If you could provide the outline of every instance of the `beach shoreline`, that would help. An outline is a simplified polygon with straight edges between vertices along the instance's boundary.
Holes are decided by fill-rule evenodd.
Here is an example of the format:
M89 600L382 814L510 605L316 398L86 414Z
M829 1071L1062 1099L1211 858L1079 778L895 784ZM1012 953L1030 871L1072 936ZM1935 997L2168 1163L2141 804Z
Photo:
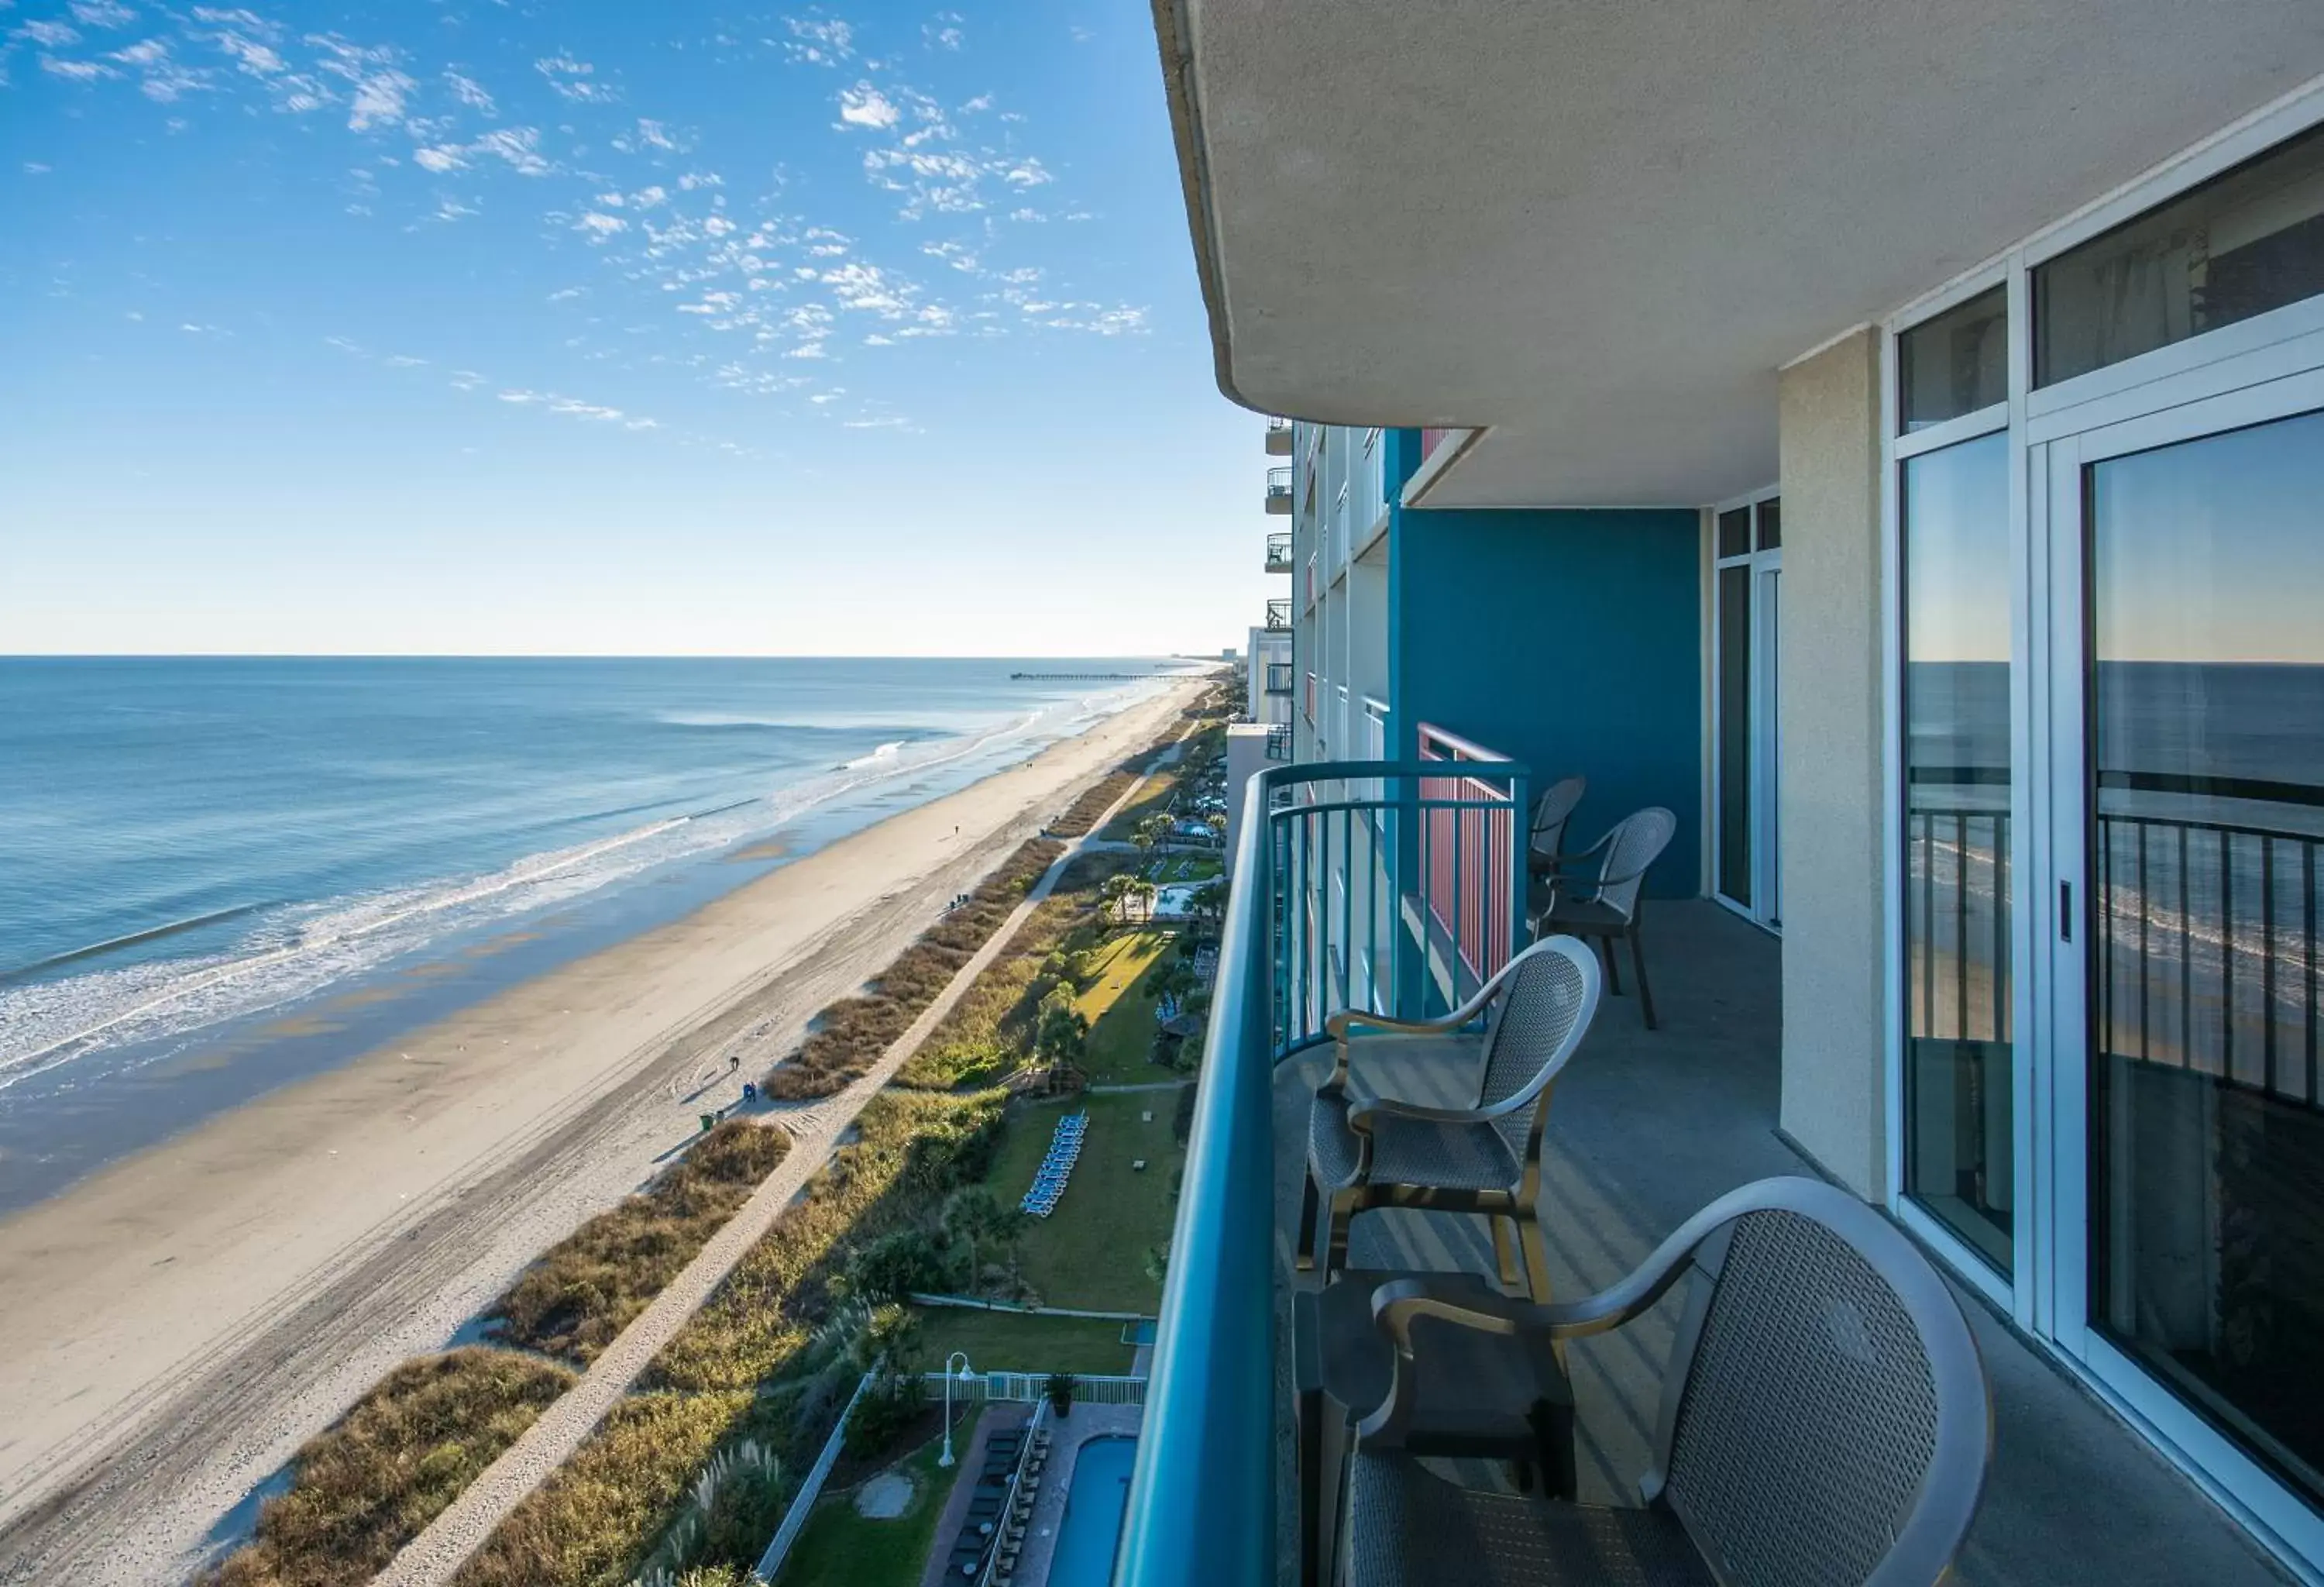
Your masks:
M1199 686L1188 681L1139 702L1017 765L836 841L666 925L518 984L349 1064L268 1093L0 1221L0 1580L173 1581L217 1518L399 1360L440 1347L540 1251L640 1183L747 1078L790 1051L815 1010L854 990L1083 789L1163 732Z

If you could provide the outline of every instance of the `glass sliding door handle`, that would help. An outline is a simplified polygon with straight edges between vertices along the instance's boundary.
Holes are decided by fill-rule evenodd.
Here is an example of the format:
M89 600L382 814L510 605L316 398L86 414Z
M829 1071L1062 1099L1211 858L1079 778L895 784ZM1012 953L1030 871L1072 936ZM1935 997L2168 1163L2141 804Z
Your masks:
M2070 944L2073 939L2073 893L2071 881L2061 881L2059 884L2059 929L2061 941Z

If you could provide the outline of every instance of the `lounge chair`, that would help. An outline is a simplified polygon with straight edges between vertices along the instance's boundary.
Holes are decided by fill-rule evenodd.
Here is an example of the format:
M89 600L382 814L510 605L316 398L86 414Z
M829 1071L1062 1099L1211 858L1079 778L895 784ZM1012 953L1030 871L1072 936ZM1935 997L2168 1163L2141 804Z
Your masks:
M1528 890L1530 925L1536 937L1570 936L1596 941L1603 955L1609 988L1618 996L1621 991L1614 950L1616 939L1628 940L1646 1029L1657 1027L1644 958L1641 936L1643 877L1666 847L1676 829L1675 818L1669 810L1656 807L1638 811L1619 822L1590 848L1575 855ZM1574 874L1594 856L1597 863L1594 877Z
M1539 1583L1864 1583L1870 1587L1923 1587L1943 1580L1978 1509L1993 1432L1988 1383L1960 1306L1928 1262L1898 1230L1848 1193L1806 1178L1773 1178L1736 1189L1689 1220L1627 1278L1591 1298L1553 1306L1441 1292L1439 1278L1408 1278L1375 1290L1372 1315L1397 1353L1390 1397L1360 1427L1347 1487L1349 1587L1394 1587L1449 1580ZM1422 1321L1555 1342L1615 1330L1639 1317L1688 1273L1699 1275L1668 1355L1652 1468L1640 1487L1646 1509L1615 1509L1467 1490L1427 1471L1401 1440L1416 1407L1414 1326Z
M1356 1213L1381 1206L1417 1206L1486 1216L1504 1284L1547 1299L1546 1251L1537 1223L1541 1143L1554 1081L1588 1030L1600 998L1600 973L1586 946L1570 938L1551 937L1519 953L1464 1006L1438 1020L1402 1021L1357 1010L1333 1014L1325 1024L1338 1048L1334 1070L1313 1101L1297 1259L1303 1271L1315 1266L1319 1203L1330 1201L1321 1262L1326 1280L1345 1265L1349 1225ZM1389 1054L1472 1074L1475 1103L1460 1110L1428 1106L1377 1094L1357 1072L1356 1056ZM1359 1027L1384 1033L1359 1038Z

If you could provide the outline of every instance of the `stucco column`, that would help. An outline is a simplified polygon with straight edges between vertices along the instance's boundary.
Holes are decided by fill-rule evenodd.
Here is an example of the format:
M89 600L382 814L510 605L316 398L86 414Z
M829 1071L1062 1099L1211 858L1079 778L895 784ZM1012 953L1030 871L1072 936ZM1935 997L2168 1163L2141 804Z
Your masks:
M1879 1195L1886 1173L1881 849L1882 750L1878 361L1877 333L1868 328L1783 373L1779 384L1784 549L1778 699L1783 771L1779 807L1784 943L1781 1122L1785 1131L1827 1169L1868 1198Z

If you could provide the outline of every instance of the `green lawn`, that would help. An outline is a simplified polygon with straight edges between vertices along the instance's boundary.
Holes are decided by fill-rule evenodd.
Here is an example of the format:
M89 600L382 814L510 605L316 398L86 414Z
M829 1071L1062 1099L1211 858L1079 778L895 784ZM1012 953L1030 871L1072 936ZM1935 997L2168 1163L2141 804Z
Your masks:
M1207 853L1176 853L1161 856L1148 870L1148 879L1161 885L1210 881L1223 874L1222 862L1217 855Z
M1071 1105L1086 1109L1092 1117L1080 1158L1056 1209L1047 1220L1036 1220L1020 1250L1021 1273L1045 1306L1152 1313L1158 1306L1159 1288L1145 1273L1147 1249L1167 1243L1176 1212L1170 1184L1185 1156L1171 1132L1177 1093L1161 1091L1083 1096ZM1010 1109L1008 1127L988 1182L1012 1206L1023 1196L1047 1149L1056 1120L1065 1106L1052 1101L1020 1101ZM1139 1158L1147 1162L1142 1172L1130 1167Z
M1176 791L1184 769L1182 761L1150 777L1137 799L1124 808L1101 834L1104 840L1128 842L1133 835L1140 821L1150 816L1167 810Z
M1149 1060L1156 1024L1154 1001L1145 996L1141 983L1174 946L1173 934L1157 928L1117 933L1098 949L1097 972L1088 989L1076 999L1076 1008L1093 1026L1081 1068L1096 1083L1139 1083L1170 1079L1171 1071L1153 1066Z
M914 1314L919 1324L918 1342L929 1370L937 1370L954 1350L965 1353L974 1370L1031 1372L1066 1371L1088 1375L1120 1375L1129 1371L1135 1350L1120 1342L1123 1324L1119 1322L1029 1315L952 1307L918 1307Z
M779 1587L918 1587L953 1480L967 1467L963 1463L947 1472L937 1466L941 1442L932 1442L894 1467L910 1478L916 1491L904 1515L891 1519L872 1519L856 1513L853 1491L825 1497L814 1509L779 1575ZM972 1437L975 1412L968 1414L954 1433L956 1446Z

